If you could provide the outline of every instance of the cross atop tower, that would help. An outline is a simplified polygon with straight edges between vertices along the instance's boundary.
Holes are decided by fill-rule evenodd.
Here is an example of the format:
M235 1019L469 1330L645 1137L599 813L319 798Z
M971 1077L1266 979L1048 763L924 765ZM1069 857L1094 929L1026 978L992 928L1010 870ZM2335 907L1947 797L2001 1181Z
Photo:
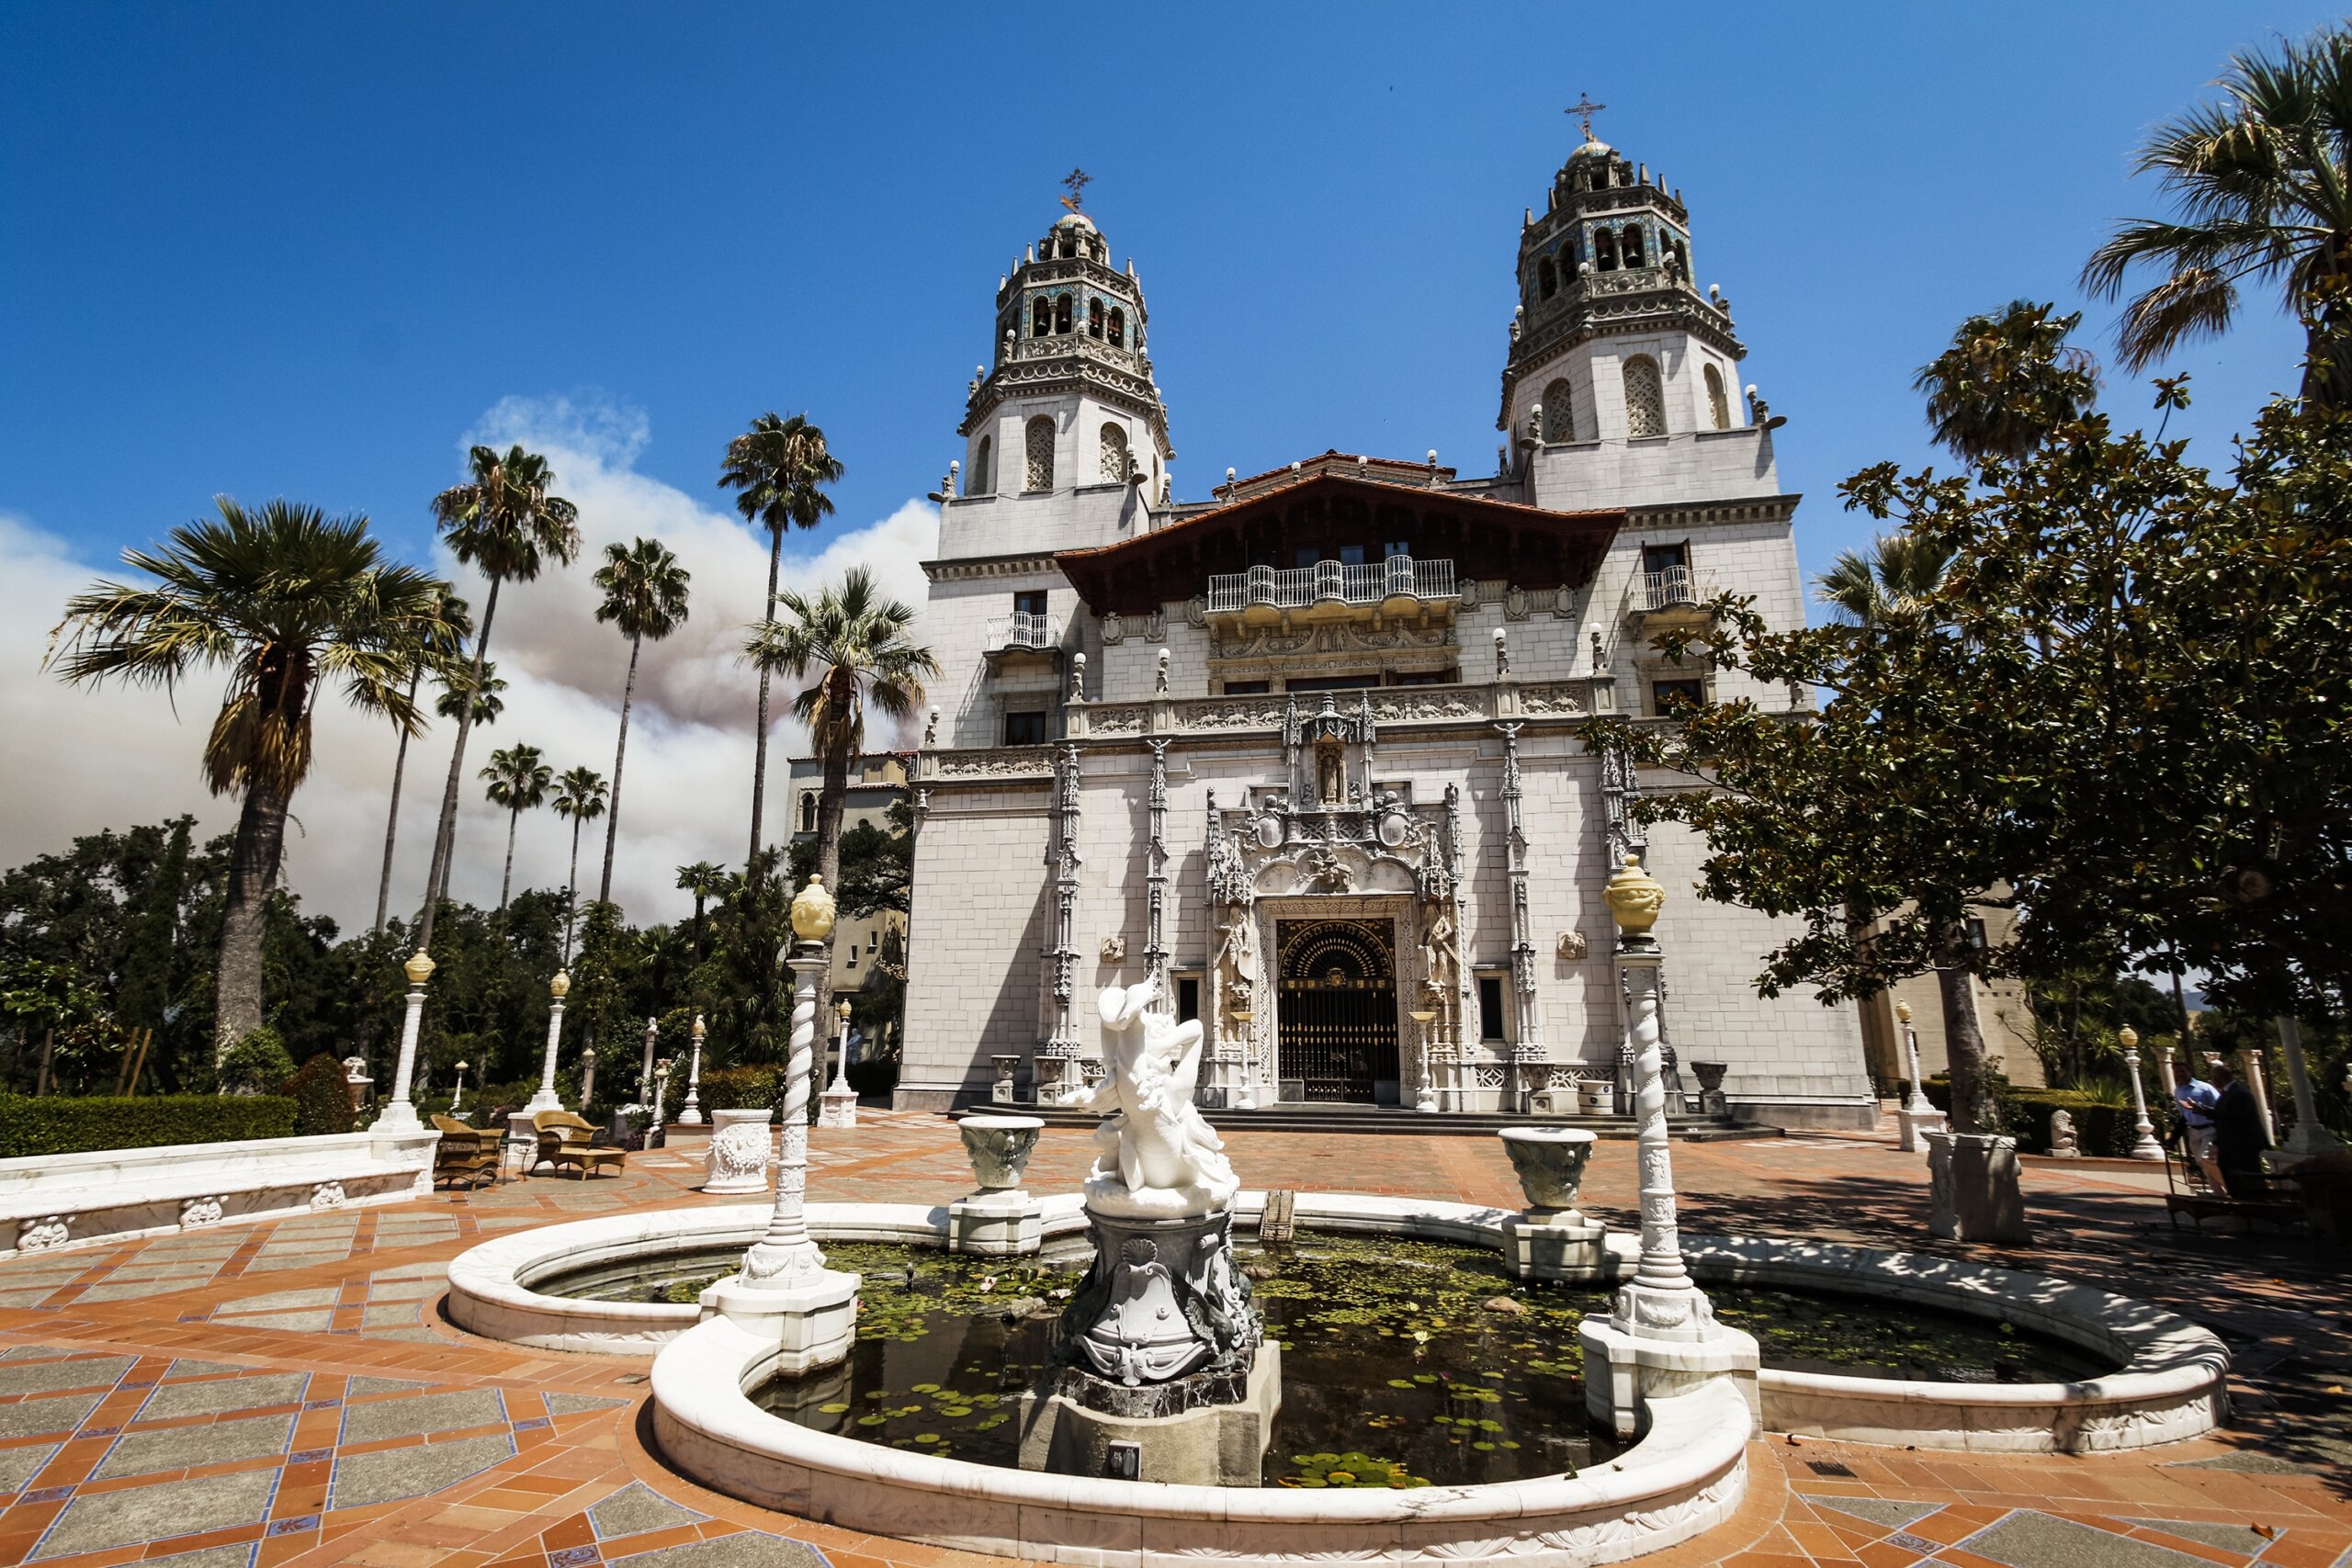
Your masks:
M1579 102L1568 107L1564 112L1578 118L1584 140L1589 142L1594 140L1590 120L1593 114L1606 109L1607 105L1590 101L1588 94L1580 94Z
M1083 187L1091 182L1092 176L1088 175L1080 167L1074 167L1072 171L1059 182L1069 189L1069 195L1060 199L1060 203L1073 212L1081 210Z

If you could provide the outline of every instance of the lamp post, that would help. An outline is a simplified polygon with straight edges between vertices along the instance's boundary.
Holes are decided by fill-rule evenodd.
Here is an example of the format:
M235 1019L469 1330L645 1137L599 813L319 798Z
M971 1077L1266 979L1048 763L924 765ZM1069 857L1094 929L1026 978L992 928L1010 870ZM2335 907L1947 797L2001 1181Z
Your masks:
M688 1083L679 1120L680 1125L697 1126L704 1124L705 1117L699 1106L698 1089L699 1064L706 1034L705 1022L698 1010L694 1017L691 1032L691 1051Z
M2154 1135L2154 1128L2148 1114L2143 1086L2139 1074L2139 1034L2127 1024L2119 1032L2118 1040L2121 1047L2130 1082L2134 1113L2134 1142L2129 1156L2135 1160L2160 1162L2165 1158L2163 1147Z
M403 1132L418 1130L420 1123L410 1097L426 985L436 965L424 951L419 948L402 966L409 984L392 1095L373 1126L377 1132Z
M462 1105L463 1078L470 1065L461 1060L455 1064L455 1087L451 1112L452 1118L458 1118Z
M835 901L814 874L791 905L790 919L796 939L786 962L796 978L782 1110L776 1198L768 1230L747 1252L741 1275L745 1285L785 1291L810 1281L826 1272L824 1255L807 1229L803 1209L807 1172L808 1110L815 1041L818 978L828 963L826 945L835 922Z
M638 1092L639 1102L642 1105L650 1102L652 1094L655 1056L658 1032L658 1019L649 1015L646 1027L640 1078Z
M580 1095L580 1111L584 1118L593 1102L598 1056L593 1043L583 1046L582 1056L582 1075Z
M839 1042L831 1080L820 1098L820 1125L828 1128L854 1128L856 1124L856 1094L845 1082L849 1024L852 1010L852 1003L845 998L839 1001L836 1010L840 1022Z
M555 1072L565 998L571 987L568 972L560 969L549 982L550 1008L548 1029L543 1057L542 1082L524 1109L533 1114L543 1110L561 1110L560 1101L555 1088Z
M1944 1114L1934 1108L1924 1093L1923 1072L1910 1003L1897 999L1894 1010L1905 1040L1909 1070L1910 1090L1905 1103L1897 1113L1900 1128L1898 1149L1904 1152L1919 1152L1926 1148L1926 1134L1945 1130Z
M1425 991L1421 1005L1409 1011L1418 1025L1419 1081L1416 1092L1416 1111L1419 1112L1436 1112L1439 1109L1437 1096L1430 1074L1430 1025L1438 1015L1438 1009L1431 1005L1435 998Z
M1621 1288L1606 1322L1589 1314L1578 1327L1584 1352L1589 1414L1610 1422L1621 1436L1634 1436L1647 1420L1649 1398L1686 1389L1707 1375L1755 1380L1759 1357L1755 1337L1716 1321L1710 1300L1692 1280L1679 1253L1659 1012L1662 951L1652 931L1665 901L1666 889L1642 869L1639 853L1629 852L1603 893L1620 933L1615 957L1627 999L1626 1041L1634 1064L1640 1229L1638 1263L1633 1280Z

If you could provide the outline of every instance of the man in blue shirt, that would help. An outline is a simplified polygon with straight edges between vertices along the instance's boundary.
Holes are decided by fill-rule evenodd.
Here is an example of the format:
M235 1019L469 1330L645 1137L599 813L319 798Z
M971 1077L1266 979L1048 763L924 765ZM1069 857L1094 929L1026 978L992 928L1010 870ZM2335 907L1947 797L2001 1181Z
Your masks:
M2196 1077L2188 1062L2175 1063L2172 1098L2185 1128L2185 1141L2189 1156L2216 1192L2226 1190L2218 1161L2217 1136L2213 1114L2220 1094L2212 1085Z

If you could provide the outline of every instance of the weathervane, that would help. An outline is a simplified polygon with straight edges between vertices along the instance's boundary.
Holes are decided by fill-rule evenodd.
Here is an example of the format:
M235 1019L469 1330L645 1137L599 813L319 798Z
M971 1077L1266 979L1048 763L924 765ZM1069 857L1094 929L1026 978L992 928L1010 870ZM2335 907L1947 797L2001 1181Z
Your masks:
M1083 187L1091 181L1092 177L1085 173L1081 167L1074 167L1072 171L1059 182L1067 187L1069 194L1060 199L1060 203L1073 212L1081 210Z
M1578 118L1584 140L1589 142L1594 140L1590 120L1593 114L1606 109L1606 105L1590 101L1588 95L1580 94L1579 101L1563 111Z

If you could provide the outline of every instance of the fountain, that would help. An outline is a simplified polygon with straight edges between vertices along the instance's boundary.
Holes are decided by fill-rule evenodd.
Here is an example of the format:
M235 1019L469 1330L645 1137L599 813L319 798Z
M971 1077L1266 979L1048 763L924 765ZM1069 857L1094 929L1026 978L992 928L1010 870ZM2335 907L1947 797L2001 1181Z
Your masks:
M1279 1347L1262 1343L1261 1325L1232 1257L1233 1201L1239 1184L1195 1102L1203 1034L1199 1021L1177 1024L1163 1010L1156 980L1131 987L1107 988L1099 997L1108 1071L1084 1104L1109 1114L1096 1136L1102 1153L1083 1191L1094 1260L1055 1329L1048 1382L1023 1398L1021 1462L1025 1469L1195 1484L1255 1485L1279 1402Z

